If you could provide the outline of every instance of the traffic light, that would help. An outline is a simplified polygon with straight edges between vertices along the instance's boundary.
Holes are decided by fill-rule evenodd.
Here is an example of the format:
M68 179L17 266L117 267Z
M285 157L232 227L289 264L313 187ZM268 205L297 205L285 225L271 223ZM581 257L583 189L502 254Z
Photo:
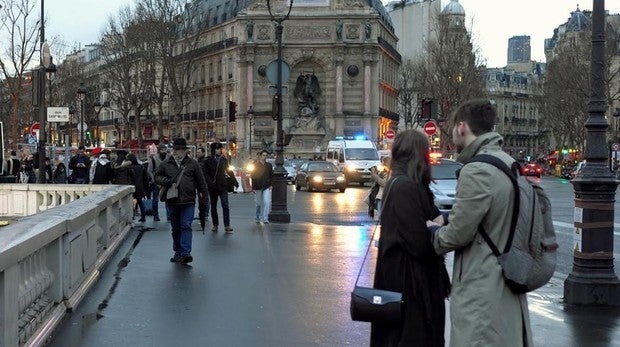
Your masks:
M236 120L236 116L237 108L236 110L237 105L236 102L232 101L229 101L229 122L235 122Z
M421 100L421 104L422 118L425 119L436 119L437 117L437 106L433 99L430 99L426 98Z

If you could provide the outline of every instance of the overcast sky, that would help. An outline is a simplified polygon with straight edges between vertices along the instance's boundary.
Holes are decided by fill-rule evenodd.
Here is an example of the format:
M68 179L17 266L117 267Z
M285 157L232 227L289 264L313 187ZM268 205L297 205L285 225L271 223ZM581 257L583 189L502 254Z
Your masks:
M497 67L506 65L507 38L518 35L531 35L532 59L544 62L544 39L552 36L554 28L565 22L577 6L578 1L570 0L459 0L466 12L468 26L472 25L474 44L480 47L482 55L490 67ZM46 37L60 36L68 45L66 52L86 44L97 42L109 16L116 16L120 7L130 4L131 0L49 0L45 3L48 22L46 29ZM620 13L620 0L606 0L606 8L611 13ZM591 10L593 0L579 2L580 10ZM442 0L442 7L449 3L449 0Z

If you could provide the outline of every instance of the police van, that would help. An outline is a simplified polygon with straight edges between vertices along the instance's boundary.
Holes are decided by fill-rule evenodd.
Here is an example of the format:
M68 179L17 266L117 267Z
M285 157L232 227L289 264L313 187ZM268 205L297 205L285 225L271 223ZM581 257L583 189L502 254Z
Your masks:
M379 165L380 163L376 147L373 142L362 137L350 138L338 137L334 140L329 141L326 153L326 160L334 163L341 169L345 176L348 183L356 182L362 185L367 182L372 182L370 169L374 166Z

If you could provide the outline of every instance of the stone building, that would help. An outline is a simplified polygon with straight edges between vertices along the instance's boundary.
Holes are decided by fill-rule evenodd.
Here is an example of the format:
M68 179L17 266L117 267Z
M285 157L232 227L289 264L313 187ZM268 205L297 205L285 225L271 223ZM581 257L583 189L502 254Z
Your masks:
M389 16L379 0L296 0L289 17L283 23L282 53L283 61L283 126L286 141L285 154L305 157L322 154L328 141L336 136L353 136L362 135L379 142L383 133L398 122L396 80L401 58L395 47L397 41ZM269 82L276 69L277 45L275 41L275 26L270 17L266 1L242 0L235 2L223 0L195 0L193 4L199 11L195 25L203 39L200 48L196 49L197 59L192 96L180 123L182 135L191 142L198 144L229 139L238 157L245 157L263 148L274 148L276 123L272 118L275 81ZM228 122L230 100L236 104L235 122Z

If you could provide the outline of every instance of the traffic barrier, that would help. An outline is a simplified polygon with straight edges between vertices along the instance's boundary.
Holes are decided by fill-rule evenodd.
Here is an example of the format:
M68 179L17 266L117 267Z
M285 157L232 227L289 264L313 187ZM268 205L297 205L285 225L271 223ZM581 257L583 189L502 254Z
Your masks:
M237 188L236 187L236 192L241 193L248 192L252 191L250 183L249 185L249 179L248 177L243 170L237 170L235 173L235 177L237 181L239 184Z

